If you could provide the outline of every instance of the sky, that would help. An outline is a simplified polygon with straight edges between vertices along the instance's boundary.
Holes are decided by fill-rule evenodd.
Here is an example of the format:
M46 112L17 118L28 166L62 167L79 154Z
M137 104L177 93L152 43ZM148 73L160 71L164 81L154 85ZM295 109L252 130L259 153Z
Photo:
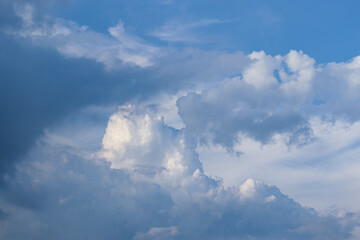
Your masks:
M281 0L201 1L151 0L147 1L83 0L0 0L0 239L89 239L161 240L178 239L253 240L313 239L318 240L360 240L360 111L357 107L360 102L360 31L359 1L287 1Z

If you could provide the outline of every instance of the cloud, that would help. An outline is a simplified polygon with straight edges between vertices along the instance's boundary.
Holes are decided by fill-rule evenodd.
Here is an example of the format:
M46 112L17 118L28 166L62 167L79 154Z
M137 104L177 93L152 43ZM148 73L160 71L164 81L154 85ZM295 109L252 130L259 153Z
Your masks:
M241 184L225 187L220 179L206 175L198 155L198 142L218 145L232 152L250 153L246 146L264 147L281 142L283 153L295 146L310 147L327 146L317 142L328 138L318 129L333 123L337 126L348 126L355 131L360 115L353 106L357 104L359 65L358 57L347 62L318 65L312 58L300 51L290 51L286 56L271 56L259 51L246 56L241 53L204 52L193 48L186 48L179 52L153 46L126 32L122 22L108 29L108 34L98 33L74 22L38 15L38 5L17 4L12 17L16 22L11 28L11 35L1 35L1 70L5 80L1 81L1 107L3 114L0 124L3 134L0 138L2 178L0 220L4 224L0 229L2 238L19 239L58 239L64 231L69 239L87 238L164 239L282 239L339 239L356 238L358 221L356 214L321 216L312 209L305 208L282 193L278 188L250 178ZM46 129L63 120L75 125L71 118L78 109L88 110L90 105L109 105L130 102L152 104L151 110L141 107L123 107L110 118L106 130L87 124L90 117L86 115L76 123L76 128L83 129L74 137L74 127L54 133L48 129L35 149L26 155ZM163 109L174 116L174 95L181 96L177 104L184 128L180 130L169 127L157 109ZM178 26L178 33L188 33L199 27L220 23L215 20L205 20L194 24ZM99 141L78 144L86 138L97 138L104 133L101 150ZM99 113L103 125L109 111ZM168 41L186 41L169 34ZM340 152L349 145L342 143L335 150ZM297 165L305 163L293 158ZM215 160L223 163L222 157ZM24 226L19 232L18 225Z
M35 0L4 0L0 2L0 30L15 28L20 27L22 23L21 19L17 15L20 13L31 13L34 15L28 15L28 20L32 20L36 19L37 21L43 19L44 15L48 15L52 11L54 7L58 7L73 1L74 0L51 0L47 1ZM25 12L22 10L27 10ZM36 11L33 10L36 9Z
M245 56L239 52L230 54L219 52L206 52L194 49L187 49L181 52L170 51L167 55L160 58L154 66L143 68L128 65L116 70L104 71L102 63L97 63L93 60L84 58L67 58L53 49L34 45L26 39L15 41L12 36L0 34L0 49L3 54L0 57L0 67L2 75L0 100L0 108L2 112L1 124L0 149L0 172L4 173L13 168L12 164L21 155L25 154L34 145L37 138L43 133L44 129L62 120L77 110L93 105L119 105L129 101L137 102L148 101L157 97L159 93L172 97L176 92L199 88L203 85L234 73L247 62ZM156 100L161 103L163 99ZM22 136L20 140L17 136Z
M159 227L152 228L146 233L137 233L134 238L134 240L141 240L154 239L158 240L165 239L174 239L174 238L178 233L177 227L171 226L173 227L157 228Z
M190 93L178 100L179 113L189 131L205 142L209 140L215 143L231 149L237 142L242 141L238 134L244 134L264 144L269 143L276 134L288 135L287 143L291 145L295 144L299 146L312 142L314 138L309 119L313 117L332 119L340 119L353 122L359 119L358 111L353 111L349 108L359 103L355 95L357 87L354 76L358 72L357 57L346 63L330 63L326 65L316 65L314 60L302 52L290 51L287 55L274 57L267 55L263 52L253 52L248 57L252 62L235 77L226 79L217 86L209 88L199 93Z
M251 61L239 73L201 91L189 93L177 101L179 114L183 121L187 132L200 142L200 155L205 167L205 172L221 176L227 184L232 184L245 176L259 178L278 185L304 204L323 209L333 204L352 209L359 209L353 199L358 199L357 189L351 183L359 180L354 169L358 169L359 165L357 159L359 139L356 134L360 119L358 111L354 108L359 102L357 95L359 89L356 78L359 74L358 56L346 62L318 64L312 58L300 51L291 51L283 56L271 56L261 52L254 52L246 57Z
M109 35L99 33L89 30L87 26L80 26L73 22L60 19L54 19L49 17L37 22L33 19L35 9L31 4L15 5L15 13L22 21L22 27L18 30L8 31L12 34L25 38L31 38L35 44L51 47L68 57L93 59L98 62L103 63L107 69L117 68L124 64L132 64L141 67L148 67L154 64L152 59L158 56L159 49L146 43L139 39L126 33L124 28L124 24L120 21L117 25L108 29Z
M157 88L156 84L142 84L138 80L143 78L144 73L139 72L131 73L131 68L111 74L106 73L101 65L86 59L66 59L56 52L41 48L30 46L26 43L18 43L7 36L1 35L0 46L2 54L0 58L0 68L2 74L0 104L1 114L0 127L2 134L0 138L0 173L11 173L12 164L20 156L25 154L35 144L36 138L42 134L45 128L63 119L77 110L93 104L111 104L115 102L120 103L131 99L140 93L144 97L149 96L150 92ZM144 86L145 90L140 86Z
M26 236L29 239L77 239L81 238L96 239L176 239L309 239L347 239L356 234L357 218L355 214L344 214L338 217L332 215L322 216L311 209L305 208L283 194L274 186L270 187L258 180L249 179L236 186L225 188L220 181L204 174L193 144L187 140L186 132L167 127L152 109L123 107L110 118L103 141L103 152L113 151L113 156L106 155L107 162L96 157L81 157L80 150L45 137L40 145L29 154L27 161L17 164L16 176L8 179L7 189L2 189L0 201L6 216L2 221L0 232L1 238L22 239ZM122 131L126 132L129 127L139 128L131 133L129 138L123 138L118 134ZM124 151L121 147L134 140L134 145ZM166 143L162 148L150 147ZM129 156L133 160L129 165Z
M196 34L195 30L201 28L210 26L216 24L223 24L231 21L229 20L207 19L202 19L198 21L190 23L186 23L178 21L170 21L168 22L160 28L155 30L150 33L153 36L158 38L163 41L170 42L198 43L204 43L204 39Z
M205 173L224 178L224 186L231 186L245 178L252 177L279 186L285 192L305 206L311 206L320 211L328 211L329 207L334 206L353 211L358 211L359 187L352 183L360 181L357 170L359 166L358 158L359 150L359 121L352 123L339 120L332 122L324 121L320 118L316 118L309 121L314 136L317 140L301 147L289 147L285 144L284 137L279 134L275 135L273 141L265 145L249 137L241 135L241 142L236 144L233 151L243 153L239 156L229 153L225 147L211 144L198 147L199 158L203 164Z
M284 56L271 56L263 52L254 52L246 57L243 53L206 52L193 48L185 48L178 51L153 45L127 32L123 21L109 28L107 33L100 33L74 22L52 17L44 10L48 5L39 1L26 2L17 0L0 2L0 26L6 34L0 33L0 69L3 77L0 83L0 131L1 184L0 193L0 238L14 239L216 239L356 239L359 233L359 216L355 213L321 215L314 210L304 207L284 194L275 186L270 186L255 178L268 170L269 162L278 163L290 155L289 165L305 166L315 159L320 167L339 166L339 160L328 156L342 157L341 171L355 177L357 165L346 158L357 156L358 137L354 133L358 132L359 112L352 107L358 103L360 57L339 63L316 64L315 60L301 51L291 51ZM237 172L235 183L226 187L220 178L209 176L203 167L204 156L199 155L199 148L215 146L230 152L259 154L250 156L259 175L251 179L248 161L242 162L244 176ZM186 24L171 21L152 33L163 41L193 43L199 40L194 32L203 27L224 23L216 19L205 19L198 22ZM173 128L168 125L178 108L182 130ZM282 169L282 181L294 181L289 175L295 172ZM324 176L316 169L296 177L319 175L316 180ZM221 156L215 159L222 170L227 163ZM344 184L337 172L331 171L338 185ZM124 105L112 115L113 105ZM305 177L297 183L309 181ZM237 171L235 163L230 170ZM176 106L173 101L180 96ZM140 105L135 107L127 103Z
M2 115L0 128L3 133L0 137L0 174L10 174L14 168L13 164L35 144L37 138L43 133L45 128L51 126L69 116L77 110L93 105L116 105L131 101L138 102L145 101L159 93L170 95L185 89L194 89L209 80L221 79L229 74L233 74L245 60L244 55L239 52L231 54L216 52L206 52L193 49L186 49L180 52L170 50L159 58L154 59L142 58L143 49L147 52L147 45L141 40L124 32L123 23L109 28L109 34L98 33L70 21L54 18L43 12L46 7L39 2L25 3L21 1L17 1L14 9L14 3L5 2L17 24L7 21L8 25L0 35L0 49L3 54L0 57L0 68L2 73L0 103ZM209 70L208 65L214 66ZM2 175L0 182L4 181Z
M169 127L164 127L164 123L163 118L150 112L144 111L142 109L132 110L133 106L129 106L111 117L103 139L103 149L100 155L104 157L111 163L113 168L120 168L137 169L142 168L149 169L154 168L155 172L160 167L159 172L163 168L168 170L168 174L173 175L193 174L198 168L201 172L201 163L192 160L196 158L196 153L187 149L187 140L184 135L179 135L179 130L173 129ZM185 162L188 158L190 162Z

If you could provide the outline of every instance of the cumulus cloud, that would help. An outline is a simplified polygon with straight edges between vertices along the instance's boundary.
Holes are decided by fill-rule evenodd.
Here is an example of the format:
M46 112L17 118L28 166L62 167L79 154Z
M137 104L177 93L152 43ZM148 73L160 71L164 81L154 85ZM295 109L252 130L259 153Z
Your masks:
M302 52L290 51L286 56L270 56L262 52L254 52L248 56L251 63L235 77L226 79L217 86L205 90L200 93L190 93L178 100L179 113L189 131L205 142L209 140L214 143L232 149L234 145L242 139L238 135L245 135L265 144L270 142L276 134L286 135L288 145L304 145L314 140L313 132L309 123L309 119L315 117L326 119L340 119L353 122L359 119L358 111L350 109L359 102L356 96L357 88L355 76L358 70L358 57L346 63L331 63L324 65L316 65L315 60Z
M112 167L117 168L138 168L145 167L146 169L159 167L167 169L170 174L193 174L197 169L201 170L201 163L194 161L196 158L196 153L188 150L187 144L190 144L183 134L179 134L179 130L173 129L169 127L165 127L164 121L161 116L139 110L135 111L130 108L134 108L130 105L128 109L124 109L111 117L103 139L103 149L99 154L112 163Z
M260 181L251 179L230 188L225 188L220 181L204 174L193 144L188 140L185 132L167 126L154 110L123 107L110 118L103 140L103 148L92 157L80 156L76 148L71 151L60 142L47 138L32 151L27 160L18 164L15 177L7 179L7 188L1 190L0 200L4 217L0 229L1 238L20 239L77 239L81 238L94 239L180 239L343 239L350 239L357 231L357 215L345 214L338 217L331 215L322 217L312 209L305 208L280 192L276 186L270 187ZM126 136L120 132L128 132L129 128L133 130ZM104 154L106 161L96 156ZM163 148L155 147L159 144L163 144ZM128 145L132 140L134 145Z
M241 135L241 142L234 145L234 151L244 153L239 156L228 153L227 149L219 145L210 144L199 147L198 151L200 159L203 163L205 173L223 177L225 186L230 186L248 177L253 177L278 186L285 192L305 206L310 206L320 210L327 211L329 207L333 205L354 211L360 209L357 203L360 198L358 185L353 183L360 181L358 172L359 166L358 156L360 139L358 135L360 123L359 121L353 123L340 120L334 122L325 121L320 118L314 118L309 121L314 136L317 140L301 147L288 147L285 143L287 138L279 134L275 135L272 142L266 145L249 137Z
M297 199L309 206L315 206L323 209L332 204L353 209L359 209L353 199L358 199L358 189L349 182L359 181L356 171L359 165L357 159L359 140L357 135L359 123L359 114L355 106L359 104L358 94L359 90L355 79L358 74L358 56L346 62L321 64L316 64L314 59L300 51L291 51L284 56L271 56L261 52L255 52L247 56L250 61L238 74L202 91L189 93L177 101L178 110L185 126L185 130L200 142L200 156L208 173L222 176L227 184L236 182L244 176L254 176L279 185Z

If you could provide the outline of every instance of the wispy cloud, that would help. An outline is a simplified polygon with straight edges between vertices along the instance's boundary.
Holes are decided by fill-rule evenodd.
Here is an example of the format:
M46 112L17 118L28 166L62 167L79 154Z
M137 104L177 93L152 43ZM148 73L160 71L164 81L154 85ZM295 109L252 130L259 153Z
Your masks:
M31 38L35 44L51 47L68 57L92 59L105 65L107 69L112 69L117 68L123 64L130 64L142 67L148 67L154 64L154 59L158 56L159 52L158 48L147 43L139 38L126 33L123 22L120 21L117 25L108 29L109 34L107 35L90 30L87 26L81 26L74 22L61 19L56 19L48 17L40 22L34 20L33 15L36 10L32 5L27 3L22 5L15 5L15 14L22 20L22 26L20 30L12 30L7 32L25 38Z
M234 20L205 19L200 20L195 22L185 22L173 20L168 22L160 28L155 30L150 33L153 36L158 38L163 41L170 42L175 42L194 43L199 42L204 40L202 36L196 33L196 30L200 28L207 27L212 25L221 24L227 23Z

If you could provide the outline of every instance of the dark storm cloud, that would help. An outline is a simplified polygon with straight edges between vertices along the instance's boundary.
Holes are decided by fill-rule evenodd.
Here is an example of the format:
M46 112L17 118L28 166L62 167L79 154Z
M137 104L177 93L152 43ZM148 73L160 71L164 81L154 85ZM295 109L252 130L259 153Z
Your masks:
M234 111L237 103L233 100L228 99L228 96L223 96L230 102L222 103L223 99L213 102L208 102L204 96L192 93L179 99L177 103L179 109L179 113L183 120L190 134L196 135L205 141L211 139L214 143L219 144L231 149L238 139L238 134L242 133L264 144L268 143L276 133L290 135L289 144L303 144L300 139L304 135L306 140L310 140L312 135L310 127L306 119L297 112L289 110L285 110L269 113L262 109L247 108L246 110L238 111Z
M124 71L108 74L104 71L102 66L91 61L79 59L65 59L54 51L33 47L25 42L19 43L4 35L0 35L0 70L1 74L0 89L0 107L1 111L0 126L0 172L4 173L10 168L14 159L23 154L34 144L34 140L41 134L45 126L48 126L75 110L89 104L96 104L114 102L120 103L142 93L144 96L154 88L151 83L144 83L140 86L134 79L142 79L141 74L134 70Z

